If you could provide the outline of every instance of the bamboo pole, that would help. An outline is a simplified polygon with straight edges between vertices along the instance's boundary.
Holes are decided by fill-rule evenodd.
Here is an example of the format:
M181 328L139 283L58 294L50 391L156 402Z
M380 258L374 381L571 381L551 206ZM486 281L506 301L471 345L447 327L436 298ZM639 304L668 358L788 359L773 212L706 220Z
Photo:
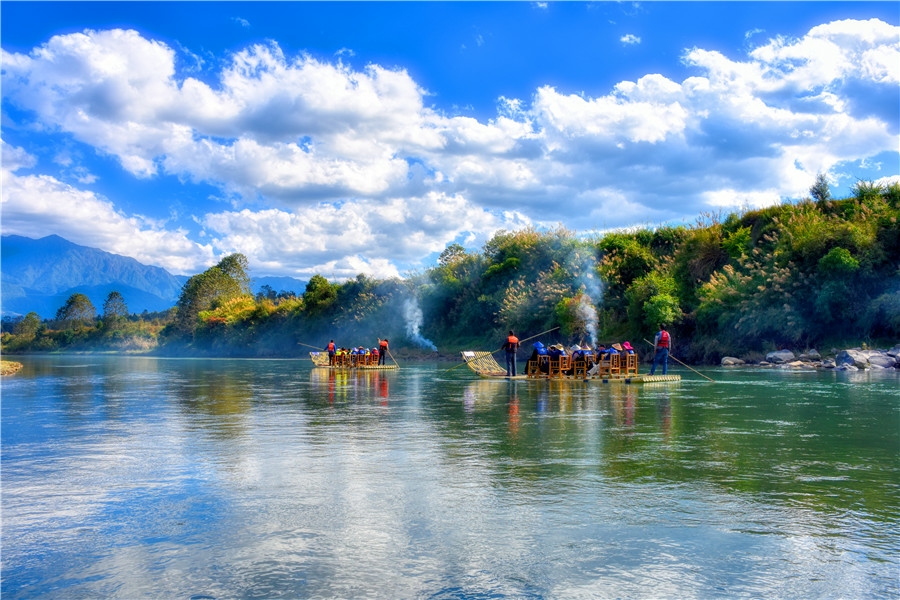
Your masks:
M688 369L710 381L715 383L716 381L707 376L694 369L688 365L681 361L670 353L669 357ZM655 345L644 337L644 341L654 347L654 357L655 355Z
M388 355L398 368L399 368L399 363L395 360L390 351L389 348L386 348Z
M534 335L528 338L519 341L520 345L521 344L535 338L550 332L554 331L560 327L558 326ZM460 366L467 364L465 361L459 364L444 371L444 373L448 372ZM502 350L503 348L490 352L491 355Z

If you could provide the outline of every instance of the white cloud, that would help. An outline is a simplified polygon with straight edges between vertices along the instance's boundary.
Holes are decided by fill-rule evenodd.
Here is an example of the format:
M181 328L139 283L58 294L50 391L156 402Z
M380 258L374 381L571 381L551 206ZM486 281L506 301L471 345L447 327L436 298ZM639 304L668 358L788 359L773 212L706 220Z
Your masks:
M805 196L816 174L897 149L900 28L876 21L836 21L815 27L799 39L773 38L739 59L699 47L685 51L684 62L696 74L680 82L652 73L615 85L608 94L594 96L547 85L538 87L530 99L498 98L498 117L488 120L442 114L426 105L426 91L405 71L372 64L361 70L304 56L288 57L275 42L247 47L232 56L214 84L176 71L176 50L133 31L96 31L56 36L27 55L2 52L4 98L36 114L43 128L60 131L115 158L136 178L172 174L186 181L211 183L234 201L234 210L199 216L210 246L194 245L183 231L172 232L155 264L174 263L173 253L184 244L185 265L194 265L222 252L239 251L274 273L301 274L328 270L343 277L358 269L376 275L392 275L459 238L481 239L497 228L526 223L561 224L577 229L624 226L643 220L689 219L708 208L764 205ZM4 147L4 183L19 193L39 193L100 212L104 226L151 240L165 231L117 212L111 203L62 184L59 177L12 176L17 168L36 166L26 152ZM63 226L59 209L40 199L34 212L4 188L4 218L14 207L20 227L46 209L47 222ZM95 177L77 164L79 157L60 151L57 161L85 186ZM640 42L631 34L622 43ZM149 241L140 252L152 254Z
M183 230L168 230L150 223L138 216L127 216L116 210L113 204L87 191L77 189L46 175L32 175L20 176L14 173L21 166L27 166L31 161L22 148L12 148L3 142L3 166L0 170L2 185L0 192L0 208L4 233L39 238L54 232L73 242L132 257L146 264L161 266L175 273L194 273L206 268L214 262L211 248L191 241Z
M627 45L635 45L641 43L641 38L632 34L626 34L620 38L620 42Z

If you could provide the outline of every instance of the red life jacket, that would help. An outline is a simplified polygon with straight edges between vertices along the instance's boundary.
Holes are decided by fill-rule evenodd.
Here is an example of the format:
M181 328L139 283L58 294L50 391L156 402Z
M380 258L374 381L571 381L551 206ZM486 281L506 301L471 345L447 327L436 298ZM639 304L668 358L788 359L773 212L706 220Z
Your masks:
M659 339L656 347L663 348L669 348L670 342L670 337L668 332L662 329L659 334Z
M388 346L388 342L385 340L381 340L379 343L380 347L382 350L386 350Z
M330 342L327 346L327 351L332 352L336 351L335 350L335 344L332 342Z

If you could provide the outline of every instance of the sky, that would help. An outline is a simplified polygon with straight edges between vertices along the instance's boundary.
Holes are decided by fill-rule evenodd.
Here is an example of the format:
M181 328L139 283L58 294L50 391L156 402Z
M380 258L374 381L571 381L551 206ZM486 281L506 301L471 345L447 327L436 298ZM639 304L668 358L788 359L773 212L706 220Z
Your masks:
M834 195L843 198L857 181L900 181L900 11L896 2L176 2L4 2L0 5L2 181L2 233L37 238L53 234L183 275L197 274L232 252L244 253L254 277L277 275L307 279L317 273L337 282L354 276L404 277L431 267L449 243L477 251L499 230L564 228L589 237L616 229L680 224L806 198L818 172L827 175Z

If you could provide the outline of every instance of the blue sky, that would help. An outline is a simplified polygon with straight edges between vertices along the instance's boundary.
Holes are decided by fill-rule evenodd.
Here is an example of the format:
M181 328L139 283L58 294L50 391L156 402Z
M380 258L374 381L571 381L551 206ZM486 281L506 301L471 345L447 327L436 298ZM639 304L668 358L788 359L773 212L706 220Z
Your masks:
M829 175L835 195L845 195L857 179L888 181L900 179L900 13L895 2L651 2L647 3L183 2L5 2L0 6L2 51L2 232L37 237L53 234L185 274L198 273L229 252L246 254L253 275L398 276L433 265L437 253L454 241L476 250L499 229L562 226L585 235L617 228L693 222L703 213L743 210L804 198L818 171Z

